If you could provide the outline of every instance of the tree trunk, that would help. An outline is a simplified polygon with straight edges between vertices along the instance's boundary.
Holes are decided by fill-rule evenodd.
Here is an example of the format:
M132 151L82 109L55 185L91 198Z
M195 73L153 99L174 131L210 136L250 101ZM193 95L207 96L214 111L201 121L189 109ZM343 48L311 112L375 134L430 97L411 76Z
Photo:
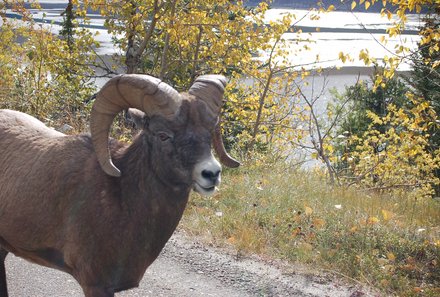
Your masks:
M127 68L127 74L136 73L138 70L141 58L152 36L158 20L159 11L161 7L158 0L155 0L154 2L152 14L152 20L147 30L146 28L145 34L141 42L137 48L135 44L136 35L135 28L135 24L129 24L133 26L132 27L129 34L127 45L126 55L126 59L125 63ZM136 3L132 2L131 1L133 10L132 12L133 16L136 12Z
M273 73L271 70L270 72L266 82L263 92L260 97L256 120L254 125L252 134L251 135L251 141L248 146L248 150L252 149L254 146L256 142L256 138L258 134L259 128L261 121L262 114L265 101L270 86Z
M164 47L162 54L161 65L161 67L159 77L162 81L164 77L166 72L167 64L167 56L168 52L170 35L168 31L167 31L165 36ZM177 1L178 0L174 0L171 5L171 15L170 13L171 18L170 27L173 27L174 23L175 9Z

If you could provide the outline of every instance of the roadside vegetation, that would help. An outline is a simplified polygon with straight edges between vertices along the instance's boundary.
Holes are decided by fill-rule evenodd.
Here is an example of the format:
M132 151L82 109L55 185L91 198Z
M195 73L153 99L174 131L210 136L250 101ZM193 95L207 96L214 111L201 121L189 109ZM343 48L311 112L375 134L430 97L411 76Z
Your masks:
M354 280L380 290L385 294L400 296L438 296L440 279L439 261L440 257L440 203L430 198L417 198L405 195L395 196L382 193L329 186L326 179L317 172L298 170L281 162L266 164L247 164L238 170L225 171L220 193L210 198L192 195L182 223L182 228L190 234L196 235L215 245L232 246L240 254L256 253L268 257L285 259L294 263L306 263L318 270L326 271L345 278L350 282Z
M440 54L440 8L431 0L350 1L351 9L383 4L382 17L395 20L380 41L386 48L386 39L402 35L409 13L426 12L425 25L419 29L420 40L414 52L402 45L389 50L390 56L376 61L365 48L357 58L373 69L371 80L358 82L342 91L333 91L333 99L321 110L325 85L309 94L305 90L311 75L325 76L325 70L308 65L289 65L289 55L300 55L315 45L297 26L298 17L290 13L267 23L264 16L271 4L263 1L255 7L246 7L242 1L216 0L199 0L67 1L61 30L56 35L52 24L42 25L34 21L24 2L32 2L32 9L38 9L38 1L18 1L0 2L0 108L11 108L32 114L50 126L73 133L87 131L89 111L96 91L96 77L111 77L121 72L153 74L179 90L187 89L198 75L210 73L224 74L229 79L222 116L223 132L227 147L244 162L240 169L225 171L220 192L208 199L193 194L181 227L212 242L232 246L239 253L255 253L310 265L371 286L386 294L401 296L440 296L440 126ZM99 57L95 35L85 27L90 21L86 13L91 10L100 15L117 51L110 57ZM321 3L303 17L312 21L339 8ZM124 117L119 117L112 135L123 140L132 132ZM414 69L402 76L396 71L400 63L410 61ZM315 163L306 169L297 166L304 162L298 150ZM341 51L338 58L343 62L355 59ZM6 17L6 10L20 16L21 22ZM283 38L285 32L290 32L290 41Z

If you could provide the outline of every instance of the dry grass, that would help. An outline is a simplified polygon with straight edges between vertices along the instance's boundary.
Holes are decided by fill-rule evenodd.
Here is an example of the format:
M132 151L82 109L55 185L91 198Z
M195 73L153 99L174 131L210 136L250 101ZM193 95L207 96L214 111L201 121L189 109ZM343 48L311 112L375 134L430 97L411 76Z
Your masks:
M247 166L240 169L225 172L220 192L213 197L207 198L194 194L191 199L181 226L191 233L205 237L218 244L232 245L241 253L257 253L294 262L308 263L323 269L329 269L364 282L389 294L404 296L439 296L440 289L440 204L432 199L414 200L404 197L390 197L383 194L361 192L328 186L325 181L312 173L294 170L280 164Z

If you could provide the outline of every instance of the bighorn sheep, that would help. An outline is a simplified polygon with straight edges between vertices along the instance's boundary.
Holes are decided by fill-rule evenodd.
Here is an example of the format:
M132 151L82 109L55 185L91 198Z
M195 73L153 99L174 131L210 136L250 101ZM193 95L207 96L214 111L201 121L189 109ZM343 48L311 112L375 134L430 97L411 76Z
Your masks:
M179 93L167 84L147 75L122 75L110 79L98 93L91 112L91 135L66 136L49 128L33 117L16 111L0 110L0 250L0 296L7 296L4 260L8 252L38 264L61 270L72 275L81 286L86 297L108 297L117 292L138 286L146 269L156 258L174 231L184 211L191 189L204 194L212 194L220 180L220 165L211 153L211 140L220 159L225 166L234 167L240 165L226 153L219 135L218 121L226 79L222 76L208 75L199 77L187 93ZM136 108L131 111L141 130L129 146L107 138L115 115L126 108Z

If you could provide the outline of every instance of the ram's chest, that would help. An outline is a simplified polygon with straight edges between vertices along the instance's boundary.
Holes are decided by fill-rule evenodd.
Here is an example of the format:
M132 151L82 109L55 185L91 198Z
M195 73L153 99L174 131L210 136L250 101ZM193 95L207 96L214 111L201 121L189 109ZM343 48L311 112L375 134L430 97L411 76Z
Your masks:
M77 250L72 254L85 256L71 260L86 266L79 267L72 262L71 267L76 267L75 277L81 279L83 283L101 283L113 288L117 291L137 286L146 270L158 256L180 221L186 203L186 199L177 203L161 201L151 201L137 205L136 208L123 206L124 211L121 212L110 221L104 214L98 216L91 226L85 226L80 230L81 242L88 242L88 245L82 247L81 251Z

